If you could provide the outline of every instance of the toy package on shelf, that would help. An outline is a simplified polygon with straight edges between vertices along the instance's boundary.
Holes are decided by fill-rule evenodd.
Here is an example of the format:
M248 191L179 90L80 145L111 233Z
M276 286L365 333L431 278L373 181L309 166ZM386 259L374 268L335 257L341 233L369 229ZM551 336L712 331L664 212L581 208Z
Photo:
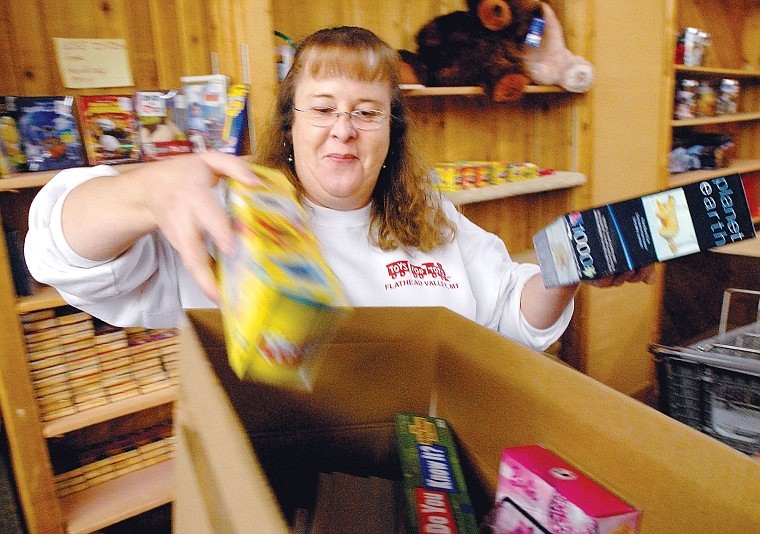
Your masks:
M641 511L630 506L615 495L586 476L564 460L545 448L537 445L503 449L501 456L495 501L495 508L489 519L492 534L531 533L547 532L571 534L583 534L591 532L602 534L634 533L638 531Z
M90 165L137 162L141 159L136 120L132 97L127 95L86 95L78 97L78 108L83 137L88 161Z
M233 84L229 89L227 101L225 118L222 135L222 145L219 150L222 152L237 155L241 155L245 139L245 132L248 122L247 118L248 110L249 84Z
M192 152L192 146L184 130L186 109L184 103L184 96L176 91L163 92L159 91L136 91L134 97L136 118L138 123L140 144L144 161L154 161L166 157Z
M466 161L455 161L439 162L433 166L431 181L439 189L445 191L452 191L525 180L537 178L547 172L534 164L529 162L517 164L500 161Z
M306 215L299 202L294 188L281 172L252 164L253 170L265 183L251 188L234 180L228 180L227 207L237 234L238 243L232 256L221 254L218 260L221 301L220 305L230 366L240 378L304 390L310 390L314 367L318 362L316 345L329 337L338 319L346 313L344 296L340 284L323 259L317 240L307 225Z
M446 419L399 413L396 417L396 437L402 472L407 526L406 533L446 532L477 533L477 522L460 462L455 440Z
M592 280L629 271L647 265L718 247L754 237L755 231L741 177L737 174L708 179L636 198L565 214L534 235L533 240L545 287L575 284L582 280Z
M74 107L74 98L70 96L41 96L39 97L16 97L19 131L29 171L54 170L86 165L78 130Z
M223 129L227 112L227 96L229 80L227 76L219 74L197 76L185 76L181 78L182 90L187 108L187 134L195 152L201 152L213 149L219 150L223 144Z
M19 172L23 172L28 170L26 154L24 152L18 124L18 117L16 101L16 97L10 96L0 96L0 177Z

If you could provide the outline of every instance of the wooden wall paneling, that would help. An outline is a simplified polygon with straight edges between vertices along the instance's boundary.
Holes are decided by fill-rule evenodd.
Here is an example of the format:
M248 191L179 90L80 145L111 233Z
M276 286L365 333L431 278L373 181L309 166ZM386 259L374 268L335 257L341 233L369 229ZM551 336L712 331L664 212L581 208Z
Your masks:
M132 91L134 87L72 89L64 87L55 57L54 38L112 38L125 39L133 77L137 85L141 72L135 60L141 56L135 49L135 41L129 34L134 17L125 0L100 1L96 0L67 0L58 2L43 2L41 26L43 30L44 47L47 53L46 62L53 62L54 68L45 67L55 78L56 89L51 94L97 94L105 91L117 94L125 94ZM140 2L135 2L135 8L139 8Z
M757 0L737 0L733 2L726 2L719 0L679 0L678 23L676 30L679 31L685 27L696 27L704 30L712 35L712 44L705 56L705 65L711 67L742 68L744 61L741 48L741 38L737 38L740 34L744 25L744 20L749 10L759 6Z
M176 1L160 0L148 0L147 12L149 16L152 42L152 58L155 63L156 79L156 89L165 90L180 87L180 78L183 74L179 60L178 42L181 46Z
M319 28L344 24L342 9L335 7L328 9L316 2L302 2L291 0L272 1L274 28L299 43L306 36ZM278 45L283 43L278 41Z
M202 0L176 0L179 41L177 49L180 71L184 76L205 75L211 73L211 58L210 54L213 50L208 49L208 28L209 18L205 9L206 3Z
M526 123L526 132L532 132L533 138L529 142L530 150L526 156L528 160L542 167L550 169L578 171L574 166L573 153L577 140L572 123L574 119L576 100L575 96L559 94L523 97L531 104L526 106L523 113L528 115L532 124L529 129Z
M460 9L466 9L466 0L391 0L387 2L377 2L373 0L342 0L331 5L331 9L325 10L315 3L305 3L294 0L280 0L273 3L273 9L275 28L298 41L319 28L340 25L357 25L365 27L375 32L394 47L415 50L413 37L424 23L436 16Z
M243 53L241 49L241 45L248 42L252 36L247 26L247 20L245 16L246 0L219 0L208 4L209 17L211 22L209 39L211 48L218 54L220 72L230 76L232 83L239 83L244 81ZM274 63L274 50L272 50L268 59L267 64L270 65ZM263 64L258 68L265 68ZM248 52L250 55L250 44Z
M30 5L26 2L13 0L5 4L6 15L2 27L6 37L5 42L9 44L14 54L8 58L9 63L3 66L4 78L13 76L16 80L13 87L14 91L5 90L5 94L37 95L54 94L60 85L57 81L59 75L49 67L52 50L52 44L46 40L44 15L39 8L38 2Z
M31 534L63 532L61 508L54 488L49 453L43 437L39 411L28 374L29 370L23 339L19 332L20 326L17 320L6 317L0 324L0 347L4 348L0 362L0 378L5 387L0 387L0 406L8 439L17 492L22 508L27 529ZM8 259L4 233L0 233L0 309L11 310L15 308L16 296Z
M574 208L583 208L592 206L592 191L590 183L592 178L591 163L593 159L593 137L590 133L593 125L593 108L591 104L593 100L594 88L593 84L588 92L568 100L569 95L556 95L566 101L562 109L567 114L564 120L558 122L557 127L565 126L564 135L569 141L566 166L559 166L555 168L564 168L583 173L590 178L588 184L573 189L570 195ZM593 62L594 20L595 2L587 0L566 0L562 2L550 2L562 24L566 45L573 52ZM553 110L556 106L556 102L551 102Z
M7 2L0 2L0 20L7 21L0 28L4 36L2 44L0 47L0 71L6 74L0 77L0 94L20 94L21 88L22 77L17 65L20 55L17 50L16 46L18 42L15 36L15 28L6 26L11 19L11 3Z
M132 93L135 89L144 90L162 90L174 87L176 85L163 86L158 71L158 60L155 47L154 31L163 32L165 27L155 27L150 19L152 13L151 6L151 0L133 0L120 4L119 20L126 30L125 37L128 45L130 62L132 68L135 86L126 89L125 93ZM143 17L135 16L139 12Z
M742 43L741 47L743 64L749 66L756 71L760 71L760 3L757 5L751 6L743 24L742 31Z
M412 120L411 122L412 142L417 144L428 161L433 163L439 159L444 160L451 159L445 152L442 133L445 128L446 121L443 111L443 100L439 98L422 97L420 98L409 98L407 103Z
M571 210L571 206L567 195L561 191L550 191L539 194L531 194L479 203L462 205L460 209L463 214L488 231L498 235L505 243L511 254L518 255L529 253L533 250L532 238L536 231L545 226L560 214Z
M248 55L246 67L250 76L251 92L249 103L249 131L253 146L255 142L255 131L263 128L270 116L277 85L276 46L272 16L272 3L265 0L219 0L207 3L211 21L209 37L210 47L218 53L221 72L230 76L232 83L243 82L243 56L241 44L246 46Z
M649 0L633 3L622 0L591 1L593 18L589 25L594 28L590 59L596 70L594 86L584 98L589 98L591 149L588 162L589 184L584 191L590 204L602 204L656 190L666 181L663 172L667 152L661 151L665 142L663 125L670 120L664 114L665 102L672 99L672 89L665 90L663 78L672 71L671 62L662 62L666 54L672 58L674 43L670 29L666 26L671 8L660 0ZM654 379L648 344L656 339L659 287L637 284L612 288L582 287L573 322L574 331L567 337L582 344L569 348L569 355L581 364L580 369L596 379L626 394L633 394L651 385Z

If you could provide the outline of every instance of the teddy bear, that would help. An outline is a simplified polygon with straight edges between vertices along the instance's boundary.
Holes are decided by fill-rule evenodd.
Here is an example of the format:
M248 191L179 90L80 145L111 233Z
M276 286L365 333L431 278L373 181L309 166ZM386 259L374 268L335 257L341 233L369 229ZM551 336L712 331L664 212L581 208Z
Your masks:
M436 17L423 25L416 35L417 51L400 50L401 68L401 82L434 86L479 86L496 102L510 101L521 97L524 88L530 81L524 66L521 50L533 18L540 15L540 0L467 0L468 11L460 10Z
M544 21L543 34L535 47L527 44L523 48L523 59L527 73L533 82L542 85L557 85L570 92L580 93L588 90L593 82L594 72L592 64L584 58L571 52L566 46L560 21L550 6L545 2L541 2L542 17Z

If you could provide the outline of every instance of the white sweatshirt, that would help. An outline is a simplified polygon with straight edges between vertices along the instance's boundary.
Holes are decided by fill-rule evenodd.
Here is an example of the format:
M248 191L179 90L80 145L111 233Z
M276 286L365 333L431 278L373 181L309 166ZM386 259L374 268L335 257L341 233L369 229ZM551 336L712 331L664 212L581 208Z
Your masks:
M516 263L511 260L504 244L498 237L485 231L461 215L450 202L445 200L444 209L457 228L454 241L426 253L415 249L384 251L370 244L368 239L369 207L351 211L336 211L307 203L311 227L321 244L326 261L342 283L350 305L358 306L439 306L447 308L534 349L543 350L558 339L569 323L573 310L572 302L564 311L557 323L547 329L537 329L528 324L520 312L520 295L525 282L540 270L537 265ZM107 166L63 170L44 186L31 205L25 255L30 272L38 281L56 287L68 303L116 326L171 327L183 323L183 309L214 307L213 303L204 296L184 268L178 255L161 233L145 235L127 252L110 261L93 261L79 256L66 242L61 229L61 207L68 192L81 183L98 176L117 175L117 169Z

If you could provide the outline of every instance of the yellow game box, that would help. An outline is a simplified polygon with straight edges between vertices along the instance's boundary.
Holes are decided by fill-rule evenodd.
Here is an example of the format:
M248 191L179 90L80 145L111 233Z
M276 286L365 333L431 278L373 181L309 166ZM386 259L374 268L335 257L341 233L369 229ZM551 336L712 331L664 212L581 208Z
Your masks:
M230 365L239 378L309 390L315 361L315 345L328 337L339 317L346 313L344 296L340 284L323 259L317 240L308 227L305 212L299 202L295 189L281 172L252 164L252 169L261 179L261 184L254 188L229 179L226 195L226 205L239 241L233 255L220 255L218 265L221 299L220 304Z

